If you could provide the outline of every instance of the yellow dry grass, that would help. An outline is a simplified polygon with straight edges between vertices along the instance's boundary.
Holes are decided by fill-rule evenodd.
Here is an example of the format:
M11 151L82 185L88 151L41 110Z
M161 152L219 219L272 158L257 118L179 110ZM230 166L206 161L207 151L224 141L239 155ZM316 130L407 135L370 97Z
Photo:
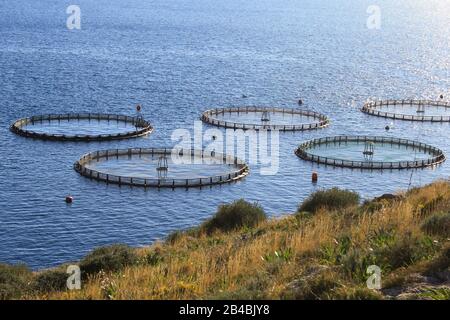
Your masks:
M101 274L82 284L82 290L59 292L33 297L39 299L194 299L221 298L261 298L274 299L283 298L297 280L307 279L313 269L328 264L321 260L320 252L324 245L335 246L341 236L345 235L351 238L353 248L368 249L370 244L368 239L379 230L393 229L399 237L406 235L421 235L420 226L423 220L423 208L439 197L443 198L432 211L450 209L450 184L442 181L408 193L400 200L392 202L386 201L373 212L359 208L351 208L338 212L327 212L323 210L310 217L293 215L267 221L253 230L240 230L228 233L216 233L212 235L193 235L188 232L184 233L172 243L157 243L147 248L137 249L139 256L144 257L150 252L158 251L163 259L156 265L139 264L113 274ZM338 291L345 287L350 293L361 287L361 283L339 270L339 266L329 265L326 272L337 277L342 285Z

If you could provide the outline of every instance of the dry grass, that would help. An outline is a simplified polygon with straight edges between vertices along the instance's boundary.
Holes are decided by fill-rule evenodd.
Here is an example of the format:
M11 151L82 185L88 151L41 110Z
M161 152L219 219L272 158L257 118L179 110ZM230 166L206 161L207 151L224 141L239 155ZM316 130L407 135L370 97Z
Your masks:
M218 232L210 235L184 232L171 242L159 243L147 248L135 250L141 262L117 272L106 274L101 272L83 283L82 290L57 292L31 297L39 299L205 299L209 298L232 299L277 299L281 298L312 299L374 299L383 297L381 293L366 289L363 268L367 263L375 262L383 267L383 277L393 279L397 273L404 275L409 269L417 271L417 266L430 264L449 242L448 235L443 238L429 238L421 229L422 222L432 213L450 210L450 185L445 182L437 182L431 185L410 192L400 199L391 202L383 200L374 211L365 211L363 207L356 206L332 212L320 210L314 215L295 215L269 220L252 229L247 228L226 233ZM399 257L396 250L410 254ZM438 202L428 210L426 206L433 202Z

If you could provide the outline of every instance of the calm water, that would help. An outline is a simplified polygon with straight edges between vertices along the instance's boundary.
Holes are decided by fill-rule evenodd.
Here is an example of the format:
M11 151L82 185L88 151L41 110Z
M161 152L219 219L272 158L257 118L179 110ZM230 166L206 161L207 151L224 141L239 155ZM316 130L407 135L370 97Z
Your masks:
M364 161L369 158L371 161L390 162L415 161L426 160L436 156L426 150L408 146L385 143L373 143L374 150L374 154L370 157L365 156L363 153L365 149L365 142L352 142L348 143L340 143L321 144L306 151L314 155L351 161Z
M85 135L92 135L113 134L124 133L136 130L136 128L132 123L128 123L124 121L109 121L103 120L99 121L95 120L81 120L59 121L46 121L31 123L23 127L23 129L38 133L57 134L65 134L74 135L78 134Z
M0 151L2 155L0 195L0 261L11 263L24 262L35 268L48 267L65 261L78 259L94 247L119 242L136 246L148 244L174 230L196 225L211 215L219 204L243 197L260 203L272 216L293 212L300 201L317 188L339 186L353 189L368 197L405 188L430 182L450 175L450 160L439 168L408 172L365 172L315 166L294 156L294 148L302 141L327 135L352 134L388 135L420 140L438 147L450 155L450 124L395 122L387 134L383 128L392 121L363 114L358 109L368 98L389 99L450 97L450 2L439 0L380 0L382 26L378 31L366 28L367 9L374 1L329 0L263 0L237 1L190 0L122 1L114 0L78 1L82 14L82 31L66 29L66 4L57 0L30 1L22 0L0 0ZM157 147L172 146L171 135L175 128L193 129L193 123L206 108L234 105L271 105L294 108L299 97L313 110L327 114L333 122L330 127L319 131L280 134L280 169L276 176L262 176L255 164L248 178L236 184L196 190L145 190L105 185L81 177L71 167L81 154L100 149L131 147ZM35 141L15 136L7 128L14 119L35 114L91 111L133 115L136 103L143 103L143 115L155 124L155 132L147 138L107 143L59 143ZM312 170L319 172L319 183L315 187L309 182ZM69 192L75 199L71 206L65 205L64 198Z
M321 120L314 117L307 116L299 114L285 114L278 112L270 112L266 114L262 112L250 112L246 113L238 112L240 113L234 112L230 113L227 113L211 116L211 118L221 121L233 122L243 124L270 125L296 125L300 126L303 124L317 123ZM269 121L262 121L263 118Z
M231 173L240 170L237 166L220 163L219 159L209 158L203 159L200 157L180 157L179 161L173 162L170 156L167 159L168 171L156 171L160 164L160 156L142 155L137 155L132 157L124 156L107 159L103 158L99 161L94 160L86 165L87 169L95 170L107 174L129 177L156 179L158 178L181 179L187 179L208 178Z
M415 105L406 105L402 106L383 106L376 108L378 110L382 112L394 113L398 114L418 116L443 116L447 117L450 116L450 108L446 107L427 106L423 109L419 109L419 106Z

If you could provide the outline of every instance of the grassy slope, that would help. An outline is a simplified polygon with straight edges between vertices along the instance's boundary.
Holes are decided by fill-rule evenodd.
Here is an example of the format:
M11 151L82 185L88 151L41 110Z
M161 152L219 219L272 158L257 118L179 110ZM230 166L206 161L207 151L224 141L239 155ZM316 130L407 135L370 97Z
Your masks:
M89 278L80 291L63 291L27 296L27 298L49 299L223 299L281 299L371 299L395 297L400 298L431 298L450 299L448 286L450 236L448 228L433 234L433 228L424 231L423 224L432 216L440 212L450 213L450 183L438 182L426 187L414 190L395 200L384 200L333 211L322 209L313 214L302 213L266 221L253 228L245 228L225 233L218 232L208 235L197 230L179 233L167 241L142 249L136 249L140 262L113 273L100 273ZM377 291L366 289L366 266L376 264L382 268L382 290Z

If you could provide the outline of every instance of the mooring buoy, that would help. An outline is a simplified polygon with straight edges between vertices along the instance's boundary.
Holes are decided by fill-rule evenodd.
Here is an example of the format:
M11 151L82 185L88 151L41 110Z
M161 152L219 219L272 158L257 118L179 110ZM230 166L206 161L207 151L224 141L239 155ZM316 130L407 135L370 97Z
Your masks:
M440 99L443 99L444 97L444 95L442 93L440 96Z
M312 182L315 183L318 181L318 174L317 172L313 172L312 175Z
M302 105L303 103L302 99L299 99L298 101L298 105Z
M141 105L139 104L136 106L136 109L139 113L141 110Z
M69 204L73 202L73 197L71 196L66 196L65 201L65 202Z
M385 128L386 131L389 131L390 130L390 126L388 124Z

